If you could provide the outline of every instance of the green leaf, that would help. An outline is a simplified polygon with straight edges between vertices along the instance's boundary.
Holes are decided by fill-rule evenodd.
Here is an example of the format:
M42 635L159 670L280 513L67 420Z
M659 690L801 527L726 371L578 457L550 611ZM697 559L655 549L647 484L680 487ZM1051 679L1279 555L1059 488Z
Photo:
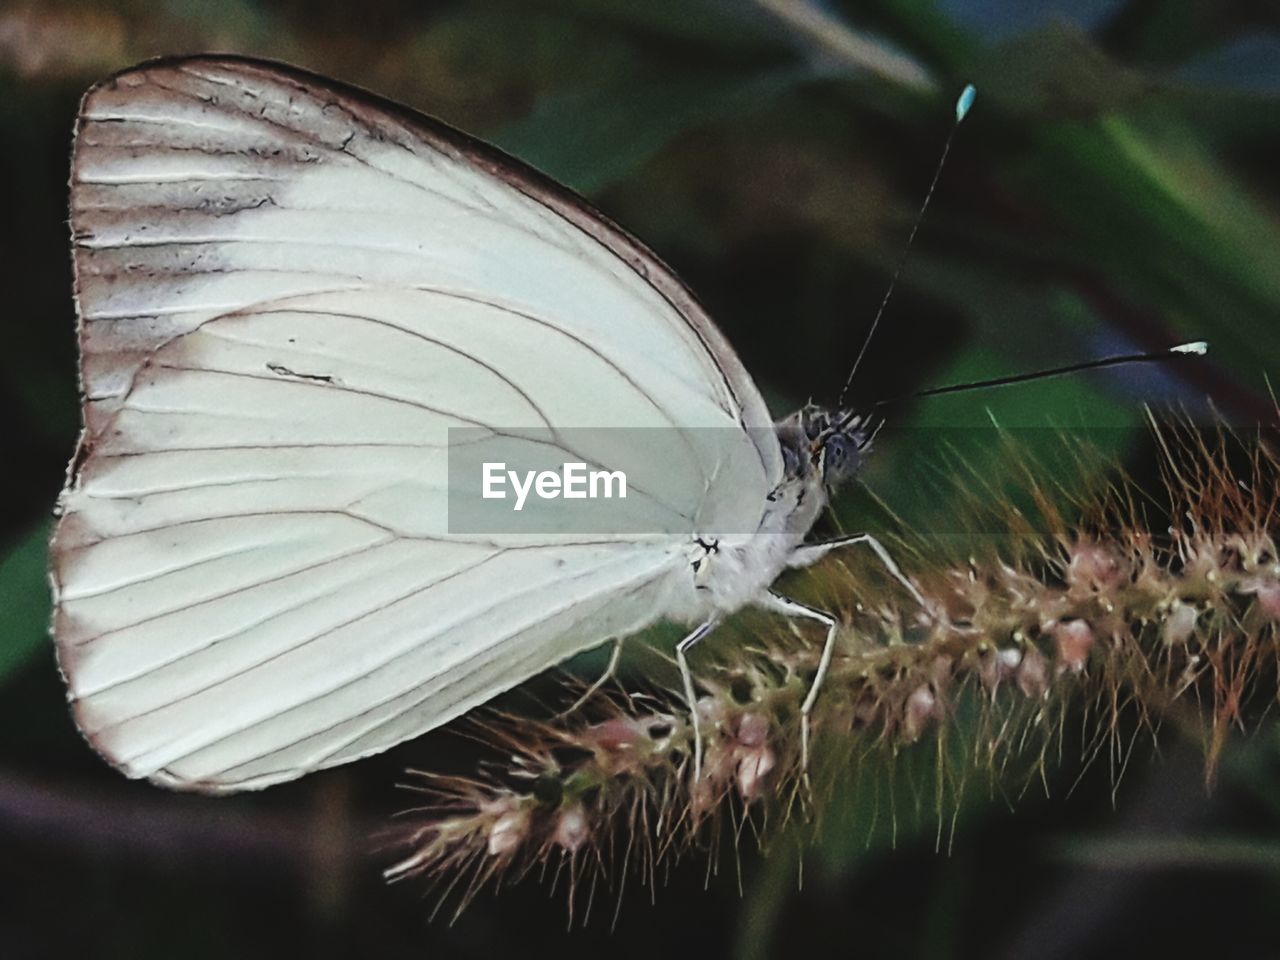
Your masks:
M1078 116L1124 105L1149 94L1151 82L1139 72L1120 64L1098 49L1087 36L1070 27L1057 25L1012 40L974 58L967 69L967 77L976 85L986 110L998 108L1008 114L1026 119L1035 116Z
M1201 869L1251 869L1272 872L1280 871L1280 844L1267 837L1234 837L1140 836L1131 838L1076 838L1056 844L1052 850L1057 859L1102 870L1161 870L1173 867Z
M1280 329L1274 321L1280 306L1280 273L1274 267L1280 255L1280 232L1223 166L1196 141L1192 131L1170 118L1111 114L1092 124L1065 124L1044 132L1042 158L1027 170L1028 181L1077 235L1079 246L1095 264L1104 265L1114 285L1132 301L1157 309L1179 336L1211 342L1213 362L1236 370L1245 384L1260 393L1270 359L1280 355Z
M0 609L3 613L3 633L0 637L0 683L22 666L47 642L50 611L50 597L47 579L47 553L49 530L46 525L41 525L15 544L0 563Z
M775 52L781 46L771 20L751 3L724 3L717 0L647 0L643 4L629 0L558 0L566 14L586 20L611 21L620 25L675 40L690 41L720 48L743 51Z
M710 123L749 115L772 99L815 76L808 68L791 67L740 74L691 74L644 81L630 80L543 98L529 116L505 128L494 137L495 144L582 193L595 194L630 175L681 133Z

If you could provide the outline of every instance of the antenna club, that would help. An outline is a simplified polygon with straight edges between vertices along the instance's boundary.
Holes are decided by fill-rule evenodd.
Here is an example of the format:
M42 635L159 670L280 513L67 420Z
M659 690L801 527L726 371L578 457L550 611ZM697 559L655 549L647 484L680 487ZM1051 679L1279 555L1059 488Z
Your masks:
M963 89L956 103L956 123L963 121L973 104L976 97L976 87L972 84L967 84Z
M1206 341L1197 341L1180 345L1170 348L1170 353L1183 354L1202 356L1206 354L1209 346Z

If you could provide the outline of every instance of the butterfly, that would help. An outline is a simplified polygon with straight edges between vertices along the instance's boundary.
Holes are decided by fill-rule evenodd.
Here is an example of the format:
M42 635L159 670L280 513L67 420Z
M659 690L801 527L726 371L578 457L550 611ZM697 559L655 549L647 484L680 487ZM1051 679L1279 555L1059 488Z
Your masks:
M727 617L748 606L811 622L826 633L820 667L804 706L804 732L838 633L837 619L771 589L783 570L811 565L836 547L864 544L920 599L882 547L867 534L819 544L806 542L833 489L858 470L875 430L866 416L809 405L775 423L742 363L690 291L650 250L574 194L508 156L436 121L356 89L288 66L240 58L208 56L147 62L91 88L82 101L75 131L70 200L85 425L61 495L51 551L55 644L78 726L95 750L127 775L176 788L220 792L259 788L376 753L442 724L578 652L668 619L691 628L676 650L687 699L696 700L687 651ZM673 438L704 430L724 439L683 455L600 445L590 462L648 471L654 488L631 507L663 532L456 531L448 522L450 431L497 436L538 429L567 460L581 456L564 437L579 429L644 428Z

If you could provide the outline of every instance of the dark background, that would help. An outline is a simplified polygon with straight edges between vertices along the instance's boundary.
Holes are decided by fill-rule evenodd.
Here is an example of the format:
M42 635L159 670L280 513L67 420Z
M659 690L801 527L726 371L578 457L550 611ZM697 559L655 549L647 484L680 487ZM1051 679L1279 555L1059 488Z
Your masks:
M1280 879L1280 740L1270 725L1230 747L1215 791L1204 790L1199 746L1170 734L1138 742L1119 789L1105 760L1081 772L1069 744L1046 782L1017 796L973 790L958 810L951 850L931 811L900 792L897 827L868 813L884 785L855 784L824 832L783 834L762 858L747 838L740 860L692 855L653 891L630 878L625 891L600 889L587 928L569 931L563 895L533 881L479 899L451 926L412 883L384 888L375 835L409 798L393 787L403 765L468 767L467 743L441 732L376 759L259 795L211 801L125 781L96 758L71 727L46 632L44 537L78 424L65 191L70 132L79 93L108 73L153 55L224 50L283 59L399 99L498 144L583 192L658 250L701 294L780 416L808 398L833 399L894 269L966 80L980 88L900 287L853 391L862 402L927 386L1201 338L1213 342L1210 359L921 402L900 413L901 442L884 444L864 479L923 531L947 512L946 498L914 481L934 454L913 426L1022 425L1048 447L1061 431L1094 430L1111 462L1146 476L1153 458L1140 405L1175 404L1247 425L1275 415L1265 382L1280 352L1280 16L1275 3L1196 0L848 0L812 6L800 0L487 0L480 2L273 0L0 2L0 378L7 490L0 512L0 953L7 957L490 956L734 957L799 956L1274 956ZM966 431L960 452L984 475L1000 476L1000 458ZM847 525L858 525L857 494L842 508Z

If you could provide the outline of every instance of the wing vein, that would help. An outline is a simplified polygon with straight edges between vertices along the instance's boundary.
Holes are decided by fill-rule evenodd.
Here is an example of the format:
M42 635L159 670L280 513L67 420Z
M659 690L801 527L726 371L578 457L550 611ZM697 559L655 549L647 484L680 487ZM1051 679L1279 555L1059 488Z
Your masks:
M137 680L180 661L191 655L197 654L286 614L293 613L320 599L324 595L311 598L240 627L233 632L210 638L206 643L184 651L178 655L138 670L134 673L117 678L103 686L78 692L74 699L81 700L107 692L120 686ZM187 610L233 597L247 590L278 583L298 575L311 574L337 563L368 554L396 542L391 537L307 565L216 596L206 598L190 606ZM146 620L101 633L96 639L107 637L150 621ZM149 619L158 619L184 611L179 610Z
M479 568L502 554L505 550L499 550L448 574L415 587L388 601L384 601L328 628L299 641L262 659L220 677L208 684L156 707L120 718L95 732L100 735L128 723L181 703L201 694L206 693L329 636L341 629L355 625L373 615L399 605L441 584ZM231 736L252 728L262 721L258 721L226 735ZM329 694L324 692L313 700Z
M374 672L381 670L418 651L423 644L419 644L401 652L368 669L366 673L349 679L328 689L290 705L287 709L294 710L309 705L334 694L358 682ZM167 760L168 765L176 762L197 751L219 744L232 737L239 736L273 719L275 715L271 715L225 733L213 740L196 747L180 756ZM530 629L572 607L575 603L569 603L556 606L531 622L527 622L496 637L498 641L506 640L522 631ZM469 664L480 658L491 654L492 649L495 644L490 644L479 651L461 660L451 669L455 670L460 666ZM516 598L545 588L545 584L502 597L499 602L506 602ZM361 716L378 708L398 696L402 695L403 691L388 699L373 705L355 716ZM597 573L598 569L584 571L574 577L568 578L563 582L567 584L584 577ZM644 576L649 583L657 579L666 571L662 568L656 575L650 570L646 570ZM392 604L397 604L413 598L415 594L423 592L420 590L397 599ZM298 739L306 739L330 728L323 728L319 731L312 730L305 736ZM616 594L610 591L606 597L602 598L602 604L616 598ZM480 616L498 606L496 602L475 615ZM323 637L325 633L304 642L304 644ZM665 560L659 567L664 568L668 565ZM289 650L276 656L281 656L293 651ZM357 619L362 619L370 613L366 613ZM353 718L344 718L343 723ZM493 559L497 554L485 559ZM641 590L643 584L636 587ZM537 653L532 658L537 659ZM348 625L343 623L339 627Z

